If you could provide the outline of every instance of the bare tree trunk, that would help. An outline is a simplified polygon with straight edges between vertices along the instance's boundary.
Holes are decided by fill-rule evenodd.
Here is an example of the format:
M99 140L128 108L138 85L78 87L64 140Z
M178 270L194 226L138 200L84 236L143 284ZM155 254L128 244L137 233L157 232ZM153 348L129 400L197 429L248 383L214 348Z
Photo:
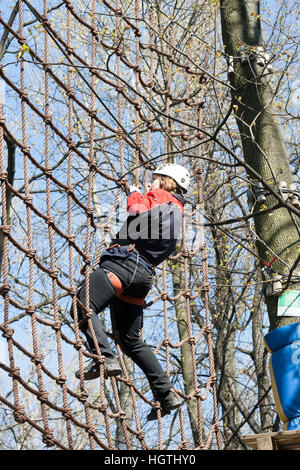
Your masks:
M260 19L260 6L259 1L235 0L221 0L221 19L223 40L227 57L233 57L234 73L230 73L230 81L236 114L236 118L242 142L245 162L248 166L247 170L249 178L256 179L252 169L263 178L263 181L271 186L278 192L277 185L282 181L292 184L292 178L285 144L281 129L273 109L274 93L270 84L270 74L265 67L261 67L257 62L257 46L262 46L262 39ZM287 277L299 254L297 244L299 237L298 217L282 205L278 209L255 217L255 227L258 238L257 247L260 259L269 263L275 255L280 253L280 261L277 257L272 266L275 272ZM266 299L271 329L290 323L298 321L297 317L277 317L277 298L269 295ZM270 193L266 193L266 207L271 208L278 204L277 198ZM245 54L246 60L241 60L241 54Z
M255 370L255 374L257 378L257 390L260 414L261 430L264 432L271 432L273 427L273 421L274 413L271 406L272 400L270 393L270 382L268 374L268 367L267 352L264 345L262 329L261 300L259 281L257 282L253 299L252 318L252 332L253 348L252 353ZM259 271L256 276L258 281L261 277Z
M185 392L188 395L193 392L195 388L191 347L190 342L185 342L181 348L181 358L182 374ZM178 331L180 342L189 336L188 329L188 315L185 306L185 298L181 295L177 300L175 305L177 324ZM188 413L195 445L199 444L198 416L196 399L193 398L187 402ZM182 290L184 290L184 282L182 270L179 263L175 265L172 273L173 277L174 294L177 295Z
M130 389L126 384L122 383L120 384L119 393L120 407L125 413L126 417L125 419L127 424L131 426L132 422L133 408L131 396ZM117 423L116 435L116 439L117 447L121 450L126 450L127 448L122 424L119 420ZM134 363L130 358L123 354L123 360L129 377L133 377L134 371ZM127 435L131 445L132 442L132 434L127 431Z

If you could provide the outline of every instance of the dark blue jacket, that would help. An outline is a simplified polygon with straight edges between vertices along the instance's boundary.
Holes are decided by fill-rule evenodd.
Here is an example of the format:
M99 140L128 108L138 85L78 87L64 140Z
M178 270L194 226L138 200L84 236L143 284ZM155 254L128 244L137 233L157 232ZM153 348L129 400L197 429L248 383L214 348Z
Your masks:
M127 205L128 217L116 237L112 242L112 246L104 253L101 259L115 257L123 258L128 257L136 258L135 250L128 252L124 245L135 244L135 248L139 253L142 261L144 260L148 265L157 266L170 256L175 250L178 238L180 237L182 226L184 200L179 194L172 194L165 190L158 188L151 191L145 196L137 191L131 193L128 198Z

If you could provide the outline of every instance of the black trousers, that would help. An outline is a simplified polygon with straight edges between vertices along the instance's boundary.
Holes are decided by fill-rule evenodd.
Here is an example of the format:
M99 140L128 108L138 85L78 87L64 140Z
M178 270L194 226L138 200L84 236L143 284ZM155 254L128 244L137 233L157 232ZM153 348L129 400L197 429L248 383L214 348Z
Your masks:
M144 298L152 287L153 276L147 269L140 264L128 259L111 259L102 261L100 267L89 276L89 307L94 312L91 317L93 328L101 353L107 357L113 357L114 353L108 341L103 324L98 314L104 310L107 306L111 306L112 320L114 332L117 336L123 352L131 358L147 377L155 398L159 399L168 393L173 386L158 361L151 348L139 337L143 323L143 307L127 303L116 297L114 288L106 275L107 270L115 273L120 279L125 290L124 294L130 296ZM91 332L86 323L80 328L86 337L91 353L97 353ZM86 306L86 288L85 282L76 295L82 304ZM78 319L83 320L84 314L78 305ZM73 318L73 312L71 308L71 315Z

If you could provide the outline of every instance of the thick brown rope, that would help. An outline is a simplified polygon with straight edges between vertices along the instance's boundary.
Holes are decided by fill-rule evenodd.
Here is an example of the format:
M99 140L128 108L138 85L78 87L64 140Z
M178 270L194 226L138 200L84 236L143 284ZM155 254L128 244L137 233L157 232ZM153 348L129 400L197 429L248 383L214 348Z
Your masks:
M119 422L126 448L132 449L134 437L144 451L149 448L147 436L144 432L138 404L138 399L157 408L158 418L157 448L164 449L163 424L159 402L153 403L137 388L128 373L118 344L117 349L123 371L121 378L111 380L116 411L111 412L105 392L104 371L104 359L97 344L90 317L92 312L86 308L86 317L94 338L101 374L98 382L99 400L95 402L89 395L83 376L84 357L94 357L84 350L79 328L76 297L75 266L80 262L87 286L92 267L97 267L111 227L112 221L130 170L127 161L127 152L131 152L136 184L140 182L141 173L145 171L145 184L148 179L153 141L160 134L163 139L163 161L168 161L170 150L181 149L188 142L201 141L201 133L204 86L196 100L190 97L194 77L204 79L203 69L207 70L208 52L201 70L196 70L191 60L175 55L175 25L171 24L165 37L159 38L155 7L151 6L148 20L148 42L144 42L142 31L145 26L140 1L134 0L134 21L122 12L120 3L103 2L103 6L114 21L115 37L103 40L98 29L96 0L91 0L89 16L78 13L70 0L65 0L60 12L66 17L66 35L61 34L51 21L48 9L47 0L43 0L43 13L37 12L27 0L19 0L19 28L12 29L1 17L0 22L22 47L26 46L30 55L22 54L19 61L20 83L16 84L5 69L0 68L0 76L20 103L21 111L21 138L4 119L2 106L0 118L0 175L2 199L2 220L3 252L1 290L4 306L4 317L0 328L7 343L9 365L0 363L0 367L12 378L13 404L0 394L0 400L13 411L17 423L28 423L40 433L46 446L73 449L75 428L81 428L87 435L90 448L113 449L117 447L113 437L115 422ZM184 235L181 251L170 258L172 262L183 261L184 288L172 297L169 293L169 282L166 261L162 268L162 293L149 301L148 306L162 302L164 318L164 334L155 351L165 353L167 375L171 376L171 355L188 342L191 351L194 391L188 396L178 389L177 394L185 400L196 399L200 449L210 449L215 435L218 449L222 447L218 420L212 334L209 315L208 269L205 242L200 245L203 274L202 286L192 292L189 283L189 264L200 248L189 252ZM117 185L114 199L104 226L104 235L93 260L94 219L93 198L96 177ZM28 264L28 292L25 306L11 291L9 256L12 249L21 254ZM18 191L8 180L5 164L4 132L21 151L24 164L24 190ZM99 128L108 133L110 141L118 144L120 166L117 177L97 163L96 151ZM27 247L9 225L6 199L7 190L26 210ZM171 337L168 313L171 304L184 298L187 315L187 337L176 343ZM34 302L36 274L49 279L52 287L52 321L46 319ZM10 324L10 313L16 309L31 318L32 352L16 340ZM40 108L29 93L26 77L26 61L30 56L34 67L42 67L44 80L44 103ZM44 51L31 48L23 18L23 3L28 8L44 29ZM55 335L57 364L55 372L45 364L40 343L40 326L47 327ZM44 163L37 160L28 131L28 115L33 115L44 128ZM71 296L74 314L74 340L63 333L59 290ZM197 368L197 347L207 341L210 375L202 395L198 387ZM78 390L71 389L67 381L64 345L77 351L80 376ZM66 100L66 123L64 131L51 110L51 87L54 83ZM16 349L33 362L37 379L36 389L24 380L16 363ZM66 178L57 172L51 155L54 139L60 139L66 149ZM35 220L47 227L47 243L50 255L47 263L35 248ZM60 226L52 207L52 189L58 189L65 197L67 212L67 224ZM88 152L83 151L74 141L76 113L83 113L88 134ZM115 94L116 109L106 113L106 119L96 110L101 96L99 82ZM191 303L201 295L204 303L205 323L203 328L194 333L191 318ZM42 423L38 425L30 418L22 399L24 389L40 402ZM43 212L32 191L33 167L45 181L46 204ZM87 186L86 196L81 199L73 185L76 160L85 166ZM60 276L55 243L58 237L68 245L68 276ZM202 404L212 394L215 419L206 437L202 436L203 418ZM90 55L81 55L75 46L71 30L77 27L90 39ZM121 406L118 387L121 384L129 388L134 419L130 424ZM48 423L52 411L58 413L65 422L66 437L61 443ZM65 52L66 76L61 75L51 56L51 49L54 45ZM85 230L84 243L76 241L74 207L85 217ZM181 441L179 449L189 449L185 417L181 408L178 413ZM101 67L97 57L99 48L115 59L116 69ZM172 85L178 71L185 77L185 95L181 97ZM199 205L203 207L203 173L200 158L197 170ZM165 82L161 85L154 75L159 58L165 65ZM46 386L50 380L54 381L62 397L58 406ZM173 111L177 105L184 111L184 125L179 124ZM128 113L129 109L135 121L135 130L132 134L127 130ZM129 55L126 34L134 37L132 49L133 54ZM84 410L84 417L77 418L74 401ZM193 129L189 126L191 112L198 120ZM97 419L101 416L105 438L100 434ZM79 82L84 89L85 99L81 97L76 87ZM162 114L156 100L163 100L166 109ZM89 79L84 81L80 72L89 70ZM193 57L194 40L190 45L187 56ZM184 153L183 163L187 164L188 156ZM123 71L129 71L131 81ZM88 290L85 304L89 305Z

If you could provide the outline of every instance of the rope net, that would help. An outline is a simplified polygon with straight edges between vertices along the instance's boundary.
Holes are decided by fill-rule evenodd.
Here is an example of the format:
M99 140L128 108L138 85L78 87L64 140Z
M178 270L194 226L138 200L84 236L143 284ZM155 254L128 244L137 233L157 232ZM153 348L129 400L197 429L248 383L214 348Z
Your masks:
M2 412L18 423L16 432L30 434L32 448L53 447L63 449L206 449L222 447L218 419L212 333L208 307L208 269L202 220L203 208L203 173L201 155L201 125L210 51L201 40L170 19L173 8L166 6L162 11L150 2L71 0L39 2L20 0L14 9L0 19L4 31L2 43L15 53L4 56L0 70L2 96L0 123L0 175L2 195L1 246L1 289L3 312L0 328L4 338L1 343L1 394ZM98 265L101 253L126 215L126 187L130 184L146 184L152 169L159 164L175 160L188 168L194 176L190 198L194 203L183 225L183 236L175 253L157 269L156 282L148 296L144 316L143 339L152 346L183 402L181 408L161 419L159 406L155 404L146 378L116 345L123 371L123 376L104 381L102 364L100 378L91 382L75 379L74 373L78 366L82 372L87 356L76 318L76 291L84 278L87 283L93 267ZM158 408L158 420L149 424L145 418L152 404ZM109 335L113 341L109 315L102 315ZM185 2L182 20L189 21L189 2ZM75 323L68 313L73 302Z

